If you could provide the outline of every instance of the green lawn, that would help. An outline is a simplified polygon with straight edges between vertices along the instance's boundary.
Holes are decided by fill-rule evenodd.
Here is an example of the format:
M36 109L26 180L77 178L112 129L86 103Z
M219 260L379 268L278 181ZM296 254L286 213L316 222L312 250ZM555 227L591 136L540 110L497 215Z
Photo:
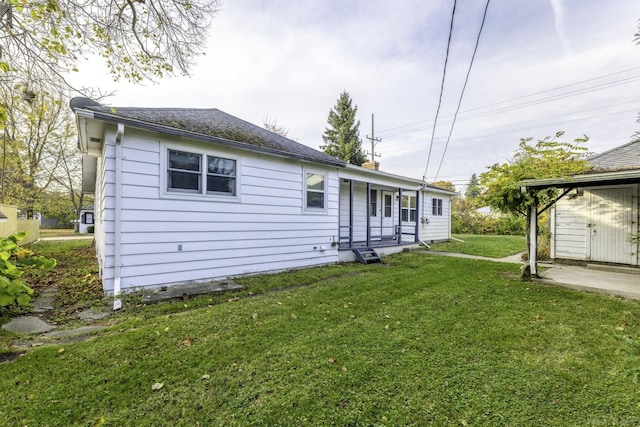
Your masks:
M395 425L636 425L640 423L640 346L635 337L640 336L640 308L638 303L517 280L518 265L408 253L386 258L386 265L344 265L241 280L248 290L209 301L209 305L194 309L203 299L176 302L119 314L110 320L113 326L88 342L38 347L11 362L3 363L0 379L0 425L160 426L261 425ZM169 307L183 312L158 315Z
M521 236L484 235L452 235L456 238L465 242L459 242L452 240L449 242L430 245L433 250L437 251L452 252L473 255L477 255L495 258L500 258L521 253L526 251L526 238Z

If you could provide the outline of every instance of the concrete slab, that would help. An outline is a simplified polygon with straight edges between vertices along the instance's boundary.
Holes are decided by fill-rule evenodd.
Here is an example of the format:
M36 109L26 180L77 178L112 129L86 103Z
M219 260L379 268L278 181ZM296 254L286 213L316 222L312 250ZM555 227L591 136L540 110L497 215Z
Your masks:
M640 299L640 274L631 274L627 272L620 272L596 270L591 269L581 266L575 266L556 264L547 265L548 269L543 271L539 275L541 281L565 287L591 292L601 293L620 296L632 299Z
M218 293L233 290L242 289L242 286L237 284L232 281L220 281L218 282L211 282L191 285L187 285L171 287L165 287L145 292L142 298L142 302L147 303L152 303L170 299L181 298L187 298L190 296Z
M58 288L49 288L44 290L36 297L31 301L32 311L36 313L42 313L48 311L53 310L55 301L58 295Z
M19 334L30 334L48 332L56 327L35 316L22 316L11 320L7 323L2 325L2 329Z

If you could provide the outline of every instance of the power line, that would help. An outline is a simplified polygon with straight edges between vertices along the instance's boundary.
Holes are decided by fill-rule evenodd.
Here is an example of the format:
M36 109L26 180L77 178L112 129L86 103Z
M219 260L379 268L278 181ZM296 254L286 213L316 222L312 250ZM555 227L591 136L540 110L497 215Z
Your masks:
M440 109L442 101L445 80L446 78L447 66L451 42L454 22L455 13L456 5L456 0L454 0L452 12L451 16L450 29L448 39L446 52L445 57L444 66L438 103L434 121L430 144L429 143L429 148L425 170L423 177L423 181L425 179L431 155L433 145L435 130Z
M634 67L628 69L596 77L540 91L506 100L473 108L462 112L464 114L474 111L479 110L498 105L507 103L566 88L617 75L640 69L640 67ZM626 84L636 81L639 76L632 77L598 85L572 92L568 92L568 94L579 94L586 93L608 87L615 86L619 84ZM430 120L423 120L389 128L378 131L378 134L381 134L414 126L421 125L420 127L411 129L411 132L431 127ZM399 132L393 132L388 135L384 135L385 138L403 134L410 132L401 131ZM540 100L550 99L554 97L542 98ZM556 97L561 95L554 95ZM443 117L450 117L450 115Z
M453 119L448 136L441 159L435 176L434 181L436 181L440 171L451 137L455 124L456 120L462 101L467 84L477 51L482 31L485 23L490 0L487 0L476 42L469 66L465 79L456 110ZM426 176L426 170L425 173Z

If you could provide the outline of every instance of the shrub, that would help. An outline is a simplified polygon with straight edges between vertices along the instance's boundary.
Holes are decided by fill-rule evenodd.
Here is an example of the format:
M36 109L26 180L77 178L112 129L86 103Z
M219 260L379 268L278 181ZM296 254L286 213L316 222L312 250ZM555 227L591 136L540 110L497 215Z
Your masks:
M92 225L87 227L87 232L91 234L95 233L94 232L94 226Z
M0 309L14 305L24 306L28 304L33 293L33 289L30 288L22 277L23 273L26 268L35 268L46 269L53 268L56 263L55 259L49 259L39 256L35 256L33 252L19 247L18 243L26 236L27 232L21 232L4 238L0 238Z

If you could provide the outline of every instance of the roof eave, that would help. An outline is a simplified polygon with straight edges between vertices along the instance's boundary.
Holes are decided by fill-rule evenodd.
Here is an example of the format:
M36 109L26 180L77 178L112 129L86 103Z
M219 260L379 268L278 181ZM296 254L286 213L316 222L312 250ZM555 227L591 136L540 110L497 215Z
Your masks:
M533 180L522 180L521 185L522 192L526 192L529 189L541 189L554 187L565 188L585 187L596 186L615 185L640 183L640 169L629 170L597 173L578 175L566 178L552 178Z

